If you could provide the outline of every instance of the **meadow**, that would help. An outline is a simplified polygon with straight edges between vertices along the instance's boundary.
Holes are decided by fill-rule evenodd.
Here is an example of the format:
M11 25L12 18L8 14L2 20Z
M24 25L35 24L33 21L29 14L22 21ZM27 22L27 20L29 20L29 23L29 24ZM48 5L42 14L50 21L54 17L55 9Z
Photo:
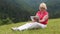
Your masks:
M15 23L4 25L0 26L0 34L60 34L60 18L56 18L58 19L49 19L49 24L48 22L47 28L43 29L37 29L31 30L19 31L15 31L11 30L11 27L20 26L26 23L28 22L25 22Z

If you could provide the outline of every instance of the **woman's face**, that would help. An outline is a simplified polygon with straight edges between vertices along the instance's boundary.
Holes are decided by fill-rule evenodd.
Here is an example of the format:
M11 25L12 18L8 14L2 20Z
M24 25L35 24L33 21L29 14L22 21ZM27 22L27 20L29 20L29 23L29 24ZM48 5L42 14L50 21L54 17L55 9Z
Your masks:
M39 10L42 11L44 11L46 9L42 7L41 6Z

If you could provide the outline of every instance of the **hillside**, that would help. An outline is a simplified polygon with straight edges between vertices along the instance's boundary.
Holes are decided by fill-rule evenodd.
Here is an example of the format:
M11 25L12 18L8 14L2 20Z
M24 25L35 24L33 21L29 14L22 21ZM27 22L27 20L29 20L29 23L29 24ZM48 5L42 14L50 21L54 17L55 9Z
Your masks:
M0 26L0 34L56 34L60 34L60 18L56 19L50 19L48 24L47 28L43 29L39 29L31 30L19 31L15 31L11 30L11 27L21 26L22 25L26 23L27 22L22 22L14 24L13 22L13 24L5 25ZM43 33L43 32L44 32L45 33Z

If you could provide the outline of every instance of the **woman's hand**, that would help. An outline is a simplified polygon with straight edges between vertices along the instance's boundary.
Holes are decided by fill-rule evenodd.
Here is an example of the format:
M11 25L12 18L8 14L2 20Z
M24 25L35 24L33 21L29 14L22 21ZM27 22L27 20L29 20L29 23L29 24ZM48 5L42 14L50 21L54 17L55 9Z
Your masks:
M33 22L37 22L40 21L36 18L34 18Z
M39 18L39 22L44 22L47 18L48 20L48 15L45 15L41 21Z

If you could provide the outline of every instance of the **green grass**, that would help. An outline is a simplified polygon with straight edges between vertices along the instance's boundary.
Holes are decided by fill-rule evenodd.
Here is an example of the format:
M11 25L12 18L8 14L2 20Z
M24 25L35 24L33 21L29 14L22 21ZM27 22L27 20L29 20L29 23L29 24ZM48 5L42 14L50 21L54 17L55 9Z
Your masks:
M0 34L60 34L60 18L56 19L49 19L48 27L45 29L39 29L31 30L19 31L13 31L12 32L11 27L20 26L26 23L27 22L24 22L13 24L4 25L0 26Z

